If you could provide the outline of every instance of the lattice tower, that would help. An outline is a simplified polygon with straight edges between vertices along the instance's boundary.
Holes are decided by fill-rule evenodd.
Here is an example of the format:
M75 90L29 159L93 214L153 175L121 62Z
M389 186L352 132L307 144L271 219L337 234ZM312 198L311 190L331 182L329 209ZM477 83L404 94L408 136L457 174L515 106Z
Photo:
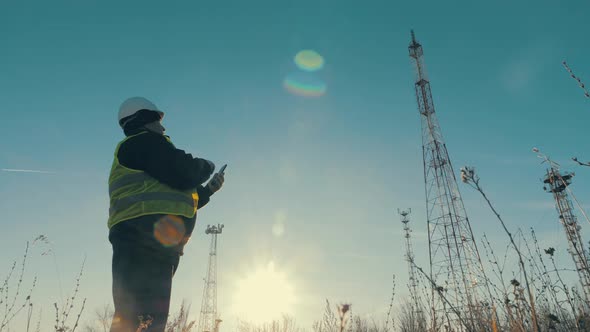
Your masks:
M565 173L561 174L559 170L553 167L548 169L545 177L543 181L545 185L544 188L547 192L552 194L555 201L556 208L559 215L560 223L563 225L569 245L569 252L573 258L582 288L587 308L589 303L590 295L590 269L587 252L584 246L580 232L581 228L573 211L573 207L568 195L566 188L571 184L574 173Z
M409 282L408 287L410 291L410 295L412 308L412 317L414 317L420 331L424 331L426 328L426 324L421 297L418 290L418 280L416 270L412 243L411 240L411 235L412 231L409 225L409 216L411 212L411 209L400 211L398 208L398 213L400 214L400 218L403 225L405 241L406 259L408 263Z
M217 332L221 321L218 316L217 311L217 236L222 233L224 226L222 223L217 225L208 225L205 232L207 234L211 234L211 241L209 254L208 269L207 275L205 282L203 293L200 316L197 331L200 332Z
M409 47L409 54L415 65L417 74L415 89L422 130L423 158L429 244L430 276L438 287L432 287L431 308L432 329L452 328L456 331L474 330L483 305L490 305L480 302L480 298L485 297L491 298L489 287L471 227L457 184L454 172L436 115L429 82L425 70L422 47L417 41L412 30L412 40ZM455 309L449 308L437 293L436 288L444 287L443 294ZM460 324L456 312L460 314L467 327Z

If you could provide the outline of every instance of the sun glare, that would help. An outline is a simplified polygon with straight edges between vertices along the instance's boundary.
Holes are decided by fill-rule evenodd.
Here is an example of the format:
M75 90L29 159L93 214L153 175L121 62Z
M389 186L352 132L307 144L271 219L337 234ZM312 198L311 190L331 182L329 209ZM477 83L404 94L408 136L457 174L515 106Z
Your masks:
M295 300L294 291L292 286L287 279L285 274L275 270L274 262L270 262L266 267L261 267L244 278L238 281L238 288L234 298L235 311L239 319L256 323L262 323L271 321L279 318L284 314L292 314L293 306Z

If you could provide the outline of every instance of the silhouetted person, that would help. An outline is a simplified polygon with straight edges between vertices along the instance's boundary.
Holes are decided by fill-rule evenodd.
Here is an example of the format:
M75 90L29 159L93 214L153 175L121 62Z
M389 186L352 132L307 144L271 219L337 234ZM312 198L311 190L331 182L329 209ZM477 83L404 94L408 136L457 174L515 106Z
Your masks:
M150 323L147 331L164 332L169 311L172 281L185 245L194 230L197 211L208 203L211 196L223 186L224 173L216 173L207 184L203 185L213 173L216 165L205 159L195 158L174 146L168 136L163 135L165 130L161 123L164 113L148 100L141 97L134 97L123 101L119 111L119 123L127 137L117 146L109 179L110 204L108 225L109 237L113 250L112 266L114 313L111 332L135 332L141 323Z

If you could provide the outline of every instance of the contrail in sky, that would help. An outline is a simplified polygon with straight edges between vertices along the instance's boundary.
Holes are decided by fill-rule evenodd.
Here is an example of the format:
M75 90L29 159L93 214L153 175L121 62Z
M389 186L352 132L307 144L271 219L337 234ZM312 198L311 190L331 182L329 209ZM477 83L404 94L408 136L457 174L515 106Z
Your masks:
M6 169L2 168L0 171L9 172L15 172L32 173L51 174L55 174L55 172L46 171L38 170L17 169Z

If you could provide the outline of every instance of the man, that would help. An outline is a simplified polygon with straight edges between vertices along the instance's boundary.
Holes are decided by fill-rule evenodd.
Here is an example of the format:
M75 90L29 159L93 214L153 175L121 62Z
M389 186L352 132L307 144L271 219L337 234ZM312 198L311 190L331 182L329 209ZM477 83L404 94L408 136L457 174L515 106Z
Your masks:
M174 146L168 136L164 135L165 129L161 123L164 114L150 101L141 97L133 97L124 101L119 110L119 123L127 137L117 146L109 179L110 208L108 225L109 237L113 250L112 270L113 284L113 295L115 311L110 332L136 332L141 325L150 327L146 331L164 332L170 305L172 278L178 266L180 257L194 229L197 211L208 203L211 196L223 186L224 173L214 174L210 181L203 186L215 170L215 164L205 159L195 158Z

